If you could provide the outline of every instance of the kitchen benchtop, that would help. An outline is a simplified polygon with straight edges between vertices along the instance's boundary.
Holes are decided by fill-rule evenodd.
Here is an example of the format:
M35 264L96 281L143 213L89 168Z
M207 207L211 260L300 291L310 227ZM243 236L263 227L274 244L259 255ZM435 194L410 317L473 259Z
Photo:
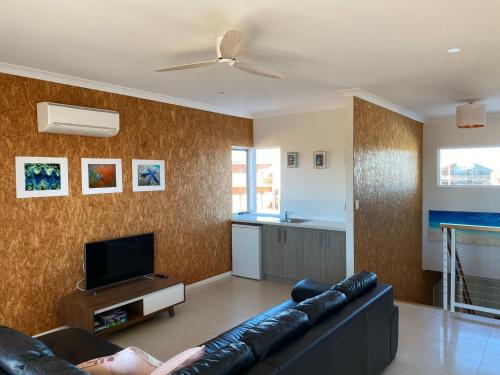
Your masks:
M237 214L232 216L232 223L245 223L267 225L276 225L294 227L328 230L341 231L345 231L346 226L345 222L338 221L316 220L315 219L301 223L293 223L281 222L279 217L251 214L243 214L239 215Z

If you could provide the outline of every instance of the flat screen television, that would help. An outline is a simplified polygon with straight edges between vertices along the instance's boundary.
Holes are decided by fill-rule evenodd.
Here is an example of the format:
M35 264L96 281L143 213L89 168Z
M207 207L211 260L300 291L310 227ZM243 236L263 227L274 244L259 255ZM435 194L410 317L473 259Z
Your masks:
M86 279L86 289L90 290L154 273L154 233L150 233L140 235L84 244L84 264Z

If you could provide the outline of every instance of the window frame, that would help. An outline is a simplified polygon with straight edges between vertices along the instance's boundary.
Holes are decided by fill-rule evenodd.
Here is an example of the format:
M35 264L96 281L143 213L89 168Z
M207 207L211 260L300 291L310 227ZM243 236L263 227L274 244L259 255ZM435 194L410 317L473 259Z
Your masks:
M247 165L246 174L247 199L247 211L233 212L231 206L232 215L237 215L246 212L252 213L256 210L252 207L255 206L255 199L252 197L254 189L255 183L255 178L252 178L254 167L255 153L253 152L251 147L239 146L231 146L231 153L234 151L241 151L246 152L246 161Z
M436 183L438 188L451 188L474 189L496 189L500 188L500 184L498 185L443 185L440 183L441 179L440 169L441 159L441 150L450 150L463 149L486 148L500 148L500 145L475 145L471 146L463 146L441 147L437 147L436 178Z

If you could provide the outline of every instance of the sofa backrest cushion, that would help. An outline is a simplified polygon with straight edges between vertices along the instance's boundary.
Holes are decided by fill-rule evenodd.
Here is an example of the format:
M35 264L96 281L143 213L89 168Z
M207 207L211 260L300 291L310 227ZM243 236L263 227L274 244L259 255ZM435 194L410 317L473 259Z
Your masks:
M345 305L347 304L347 297L341 292L334 290L329 290L319 295L308 299L307 299L296 305L294 309L301 311L307 314L310 324L313 325L322 319L328 316Z
M21 375L28 362L35 360L35 359L49 356L53 356L53 354L49 348L40 341L8 327L0 326L0 369L4 370L6 373L14 375Z
M306 313L293 309L288 309L269 318L263 321L252 328L248 329L242 336L240 340L251 347L257 360L261 360L268 354L306 331L309 327L309 321Z
M88 375L89 373L84 371L61 359L57 357L53 356L47 357L41 357L29 362L24 369L22 373L24 375Z
M355 299L377 285L377 276L375 273L364 271L362 271L342 281L335 285L332 289L340 292L346 295L349 302L353 301Z
M207 354L201 359L188 366L177 371L172 375L190 375L194 374L201 375L221 375L238 374L246 370L256 361L251 348L244 343L240 342L235 343L232 343L214 352Z
M319 282L307 279L303 279L295 284L291 291L291 295L292 299L296 302L301 302L309 298L314 297L323 293L331 288L331 284L326 284Z

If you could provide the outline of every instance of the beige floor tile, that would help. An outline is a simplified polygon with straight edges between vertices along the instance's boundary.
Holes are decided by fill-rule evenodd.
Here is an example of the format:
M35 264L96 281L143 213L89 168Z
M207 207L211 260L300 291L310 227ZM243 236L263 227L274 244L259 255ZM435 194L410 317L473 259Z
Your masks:
M400 301L396 301L396 303L399 307L400 312L402 312L414 314L421 315L427 318L431 316L437 309L433 307L404 302Z
M449 373L439 369L429 366L422 364L409 363L404 361L397 358L383 373L383 375L449 375Z
M485 353L479 370L478 375L500 375L500 354L486 353Z
M492 334L489 338L489 340L485 349L485 351L489 353L496 354L500 355L500 336L497 336ZM500 368L500 364L499 362L499 366Z
M399 331L405 333L413 334L417 332L422 329L429 317L420 314L416 314L403 311L399 311Z
M398 344L398 356L405 352L405 351L414 337L414 335L410 333L400 332L399 331Z
M423 364L446 371L451 371L458 374L475 374L478 370L484 354L484 350L460 347L451 343L433 342L435 343L423 342L418 341L411 342L399 358L407 362L415 364Z

